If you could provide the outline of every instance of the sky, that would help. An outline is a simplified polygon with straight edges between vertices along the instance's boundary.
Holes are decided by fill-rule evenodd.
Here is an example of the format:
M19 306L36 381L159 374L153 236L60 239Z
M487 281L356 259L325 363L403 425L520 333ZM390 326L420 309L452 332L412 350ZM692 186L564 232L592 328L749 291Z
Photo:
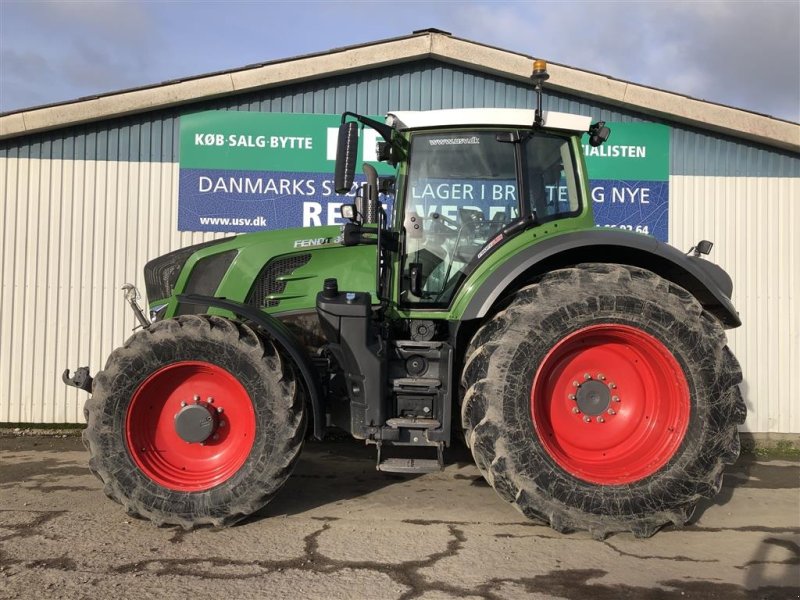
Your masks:
M0 113L290 57L409 34L415 30L436 27L455 36L618 78L800 123L800 0L778 1L562 1L501 2L497 1L308 2L230 1L143 1L111 2L0 0Z

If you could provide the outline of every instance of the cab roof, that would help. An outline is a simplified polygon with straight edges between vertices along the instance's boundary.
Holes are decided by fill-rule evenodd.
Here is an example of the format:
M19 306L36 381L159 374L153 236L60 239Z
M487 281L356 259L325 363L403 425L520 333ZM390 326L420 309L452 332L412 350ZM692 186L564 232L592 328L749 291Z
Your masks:
M491 108L467 108L425 111L401 111L391 112L387 115L386 122L401 131L442 127L478 126L504 126L530 128L534 121L536 111L527 109ZM582 132L587 132L591 124L591 117L559 112L543 111L544 128Z

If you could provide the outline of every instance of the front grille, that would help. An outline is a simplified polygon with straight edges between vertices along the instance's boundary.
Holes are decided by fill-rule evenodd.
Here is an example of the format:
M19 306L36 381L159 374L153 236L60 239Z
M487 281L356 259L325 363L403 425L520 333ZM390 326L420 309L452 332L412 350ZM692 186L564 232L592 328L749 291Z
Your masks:
M257 308L270 308L277 307L280 303L280 299L271 299L267 296L284 293L286 282L277 280L279 277L291 274L295 270L307 264L311 257L310 253L289 256L270 260L262 269L255 281L247 297L246 303Z
M175 285L186 262L194 253L204 248L230 240L235 236L213 240L179 249L151 260L144 266L144 277L148 302L165 299L172 295Z

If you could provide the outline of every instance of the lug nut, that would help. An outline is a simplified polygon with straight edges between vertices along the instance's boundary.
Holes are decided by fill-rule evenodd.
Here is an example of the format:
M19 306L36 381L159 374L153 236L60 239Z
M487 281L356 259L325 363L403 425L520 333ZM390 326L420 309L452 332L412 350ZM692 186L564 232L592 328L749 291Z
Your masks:
M609 387L612 389L616 389L617 387L618 386L614 383L609 383Z
M200 401L200 396L198 395L194 395L193 399L195 403L199 403Z
M619 396L613 396L612 399L613 402L620 402L620 400Z
M214 434L212 439L214 440L218 440L219 439L219 435L218 434Z
M576 395L574 394L569 394L568 397L568 399L573 400L573 401L576 400Z
M220 427L225 427L226 423L225 421L220 421L219 426Z
M187 406L187 403L185 401L181 401L181 407L183 407Z
M580 414L580 409L578 407L574 407L572 410L573 413L576 414Z
M585 380L589 380L591 379L591 375L589 373L585 373L583 377L584 377Z
M605 421L606 420L602 417L598 417L597 420L600 423L604 423Z
M614 414L615 416L616 412L614 409L610 408L609 408L607 412L608 414L613 416Z
M223 412L223 408L221 407L217 407L217 413L221 413Z
M602 381L604 381L606 379L605 375L601 373L602 374L598 374L598 379Z
M591 422L591 417L587 416L584 416L583 418L584 422L588 423Z
M209 396L207 399L208 404L209 403L213 403L214 402L214 398Z
M575 387L579 387L580 385L580 383L576 380L574 381L573 381L572 385Z

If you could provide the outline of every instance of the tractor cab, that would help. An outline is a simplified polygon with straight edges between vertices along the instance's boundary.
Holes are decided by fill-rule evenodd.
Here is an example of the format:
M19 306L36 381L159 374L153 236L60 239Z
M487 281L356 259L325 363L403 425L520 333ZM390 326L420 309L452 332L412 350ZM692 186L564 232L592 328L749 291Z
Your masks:
M580 145L581 136L592 128L590 117L550 112L537 119L536 111L520 109L457 109L421 112L401 111L388 114L385 125L351 113L354 121L345 120L340 129L337 191L350 190L357 140L356 121L378 129L385 141L379 143L378 157L396 166L398 172L391 230L384 235L384 240L397 239L395 264L399 274L392 299L400 308L436 310L446 309L465 280L483 260L512 237L532 227L563 219L562 230L593 227L590 204L586 200L586 184ZM344 215L352 218L351 233L375 230L362 228L359 218L378 197L370 194L381 187L372 181L369 164L361 201L344 207ZM373 242L375 238L346 235L345 240Z

